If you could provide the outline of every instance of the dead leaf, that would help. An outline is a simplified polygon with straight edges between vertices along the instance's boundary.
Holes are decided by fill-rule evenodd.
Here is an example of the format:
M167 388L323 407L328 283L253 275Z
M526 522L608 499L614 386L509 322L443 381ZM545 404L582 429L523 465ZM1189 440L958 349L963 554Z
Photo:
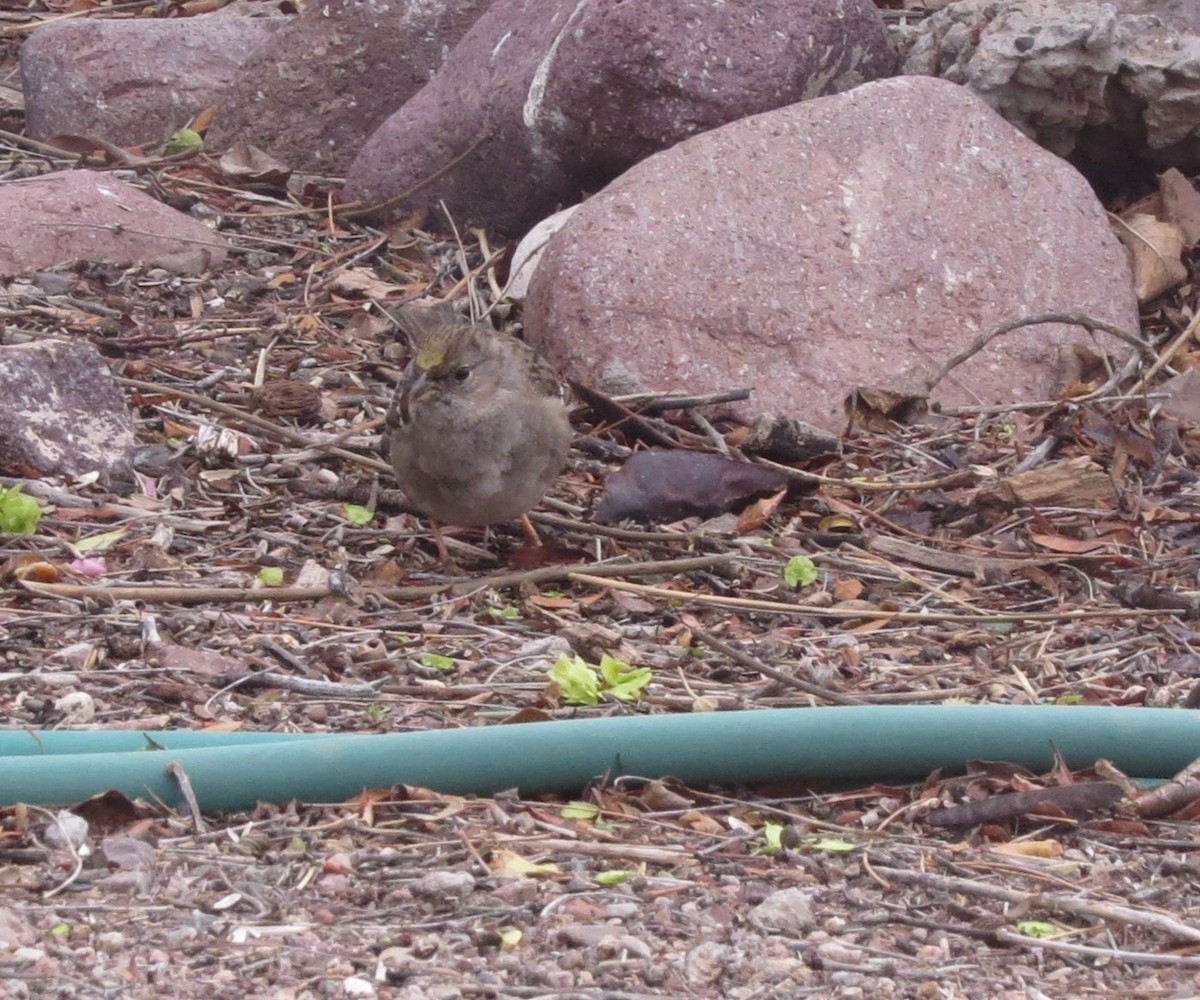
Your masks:
M526 599L526 603L536 607L554 610L560 610L572 608L576 606L576 602L573 598L563 597L555 597L538 594L534 594Z
M739 535L744 535L761 528L770 517L774 515L786 493L785 489L773 495L757 500L744 510L738 518L736 530Z
M540 545L524 545L509 554L508 561L516 569L529 570L551 565L557 565L584 562L588 561L589 555L581 549L554 542L547 542Z
M753 464L733 461L711 453L654 449L635 453L621 468L607 477L604 496L595 511L595 519L601 523L613 523L628 519L644 522L670 522L689 516L708 517L725 511L739 501L768 490L777 490L788 481L785 474Z
M539 875L557 875L560 871L559 867L553 863L547 864L538 864L528 860L512 851L505 849L500 849L492 853L490 864L493 870L497 874L519 876L525 877Z
M1161 402L1161 413L1194 425L1200 425L1200 375L1194 370L1190 369L1172 377L1156 389L1168 397Z
M846 602L860 599L865 590L864 584L857 578L842 579L835 582L832 588L832 595L837 603Z
M60 134L43 141L45 144L68 153L84 156L104 156L104 150L97 141L87 136L72 134Z
M525 707L515 712L500 722L501 725L512 724L521 724L543 722L551 720L552 716L542 710L530 707Z
M694 805L694 800L675 791L668 783L661 780L654 780L647 783L638 797L642 804L654 812L667 811L681 811L691 809Z
M1122 220L1122 224L1116 227L1116 233L1130 253L1135 289L1139 302L1147 302L1180 285L1188 277L1188 271L1181 258L1185 240L1182 230L1174 224L1162 221L1152 216L1139 214Z
M1107 548L1117 543L1110 537L1084 538L1071 538L1064 535L1029 532L1028 537L1037 544L1052 551L1071 554L1083 554Z
M209 676L226 677L249 672L248 663L212 650L189 647L162 641L147 645L145 656L147 664L167 670L182 671Z
M993 853L1009 856L1051 859L1060 857L1064 851L1061 841L1055 840L1036 840L1030 841L1011 842L992 846L989 850Z
M924 393L909 392L883 387L866 387L858 387L845 398L844 407L846 414L856 426L872 431L882 432L888 430L896 423L905 424L914 423L928 412L928 399Z
M99 830L110 830L125 827L137 818L138 812L135 803L124 794L113 789L94 796L75 806L72 811L86 820L93 827Z
M218 111L218 106L214 105L205 108L192 117L191 121L187 124L187 128L199 134L203 135L211 125Z
M291 169L264 151L248 144L240 144L233 147L221 156L218 161L218 166L228 178L250 183L264 185L279 189L286 189L287 182L291 175Z
M340 271L334 277L331 283L331 289L343 294L379 299L385 299L392 293L398 291L398 286L382 281L367 268L359 268Z
M1178 169L1170 167L1159 178L1159 187L1162 198L1164 219L1180 228L1183 234L1187 245L1192 246L1200 241L1200 194L1193 185Z

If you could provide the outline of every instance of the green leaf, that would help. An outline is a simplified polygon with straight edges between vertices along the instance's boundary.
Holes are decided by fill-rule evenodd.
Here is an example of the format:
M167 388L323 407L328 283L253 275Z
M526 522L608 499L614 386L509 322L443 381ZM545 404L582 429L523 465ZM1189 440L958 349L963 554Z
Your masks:
M794 588L811 585L818 579L818 572L812 560L805 556L792 556L786 563L783 570L783 577L788 586Z
M1016 926L1018 932L1029 937L1040 938L1048 938L1057 936L1060 933L1058 928L1051 924L1045 922L1033 920L1019 922Z
M39 521L41 512L37 501L21 492L20 486L15 486L9 489L0 489L0 532L20 534L30 534L35 531Z
M343 505L343 512L346 520L355 525L362 526L369 524L373 519L374 515L372 511L360 505L347 503Z
M604 886L612 886L621 884L629 880L635 873L627 870L609 870L600 872L593 876L593 880L598 884Z
M267 566L260 569L255 577L264 585L270 587L276 587L281 585L284 580L284 570L280 567Z
M421 656L420 661L422 665L432 667L445 672L453 670L457 665L455 660L449 657L443 655L432 653L426 653Z
M549 679L561 690L564 701L570 704L596 704L599 700L599 682L597 672L577 655L569 656L563 653L548 672Z
M768 821L764 825L762 832L767 850L771 853L779 853L782 849L782 833L785 828L783 824Z
M199 151L203 149L204 143L203 137L193 129L182 128L175 131L164 147L164 154L169 156L193 150Z
M639 698L652 677L651 671L647 668L637 668L604 654L599 665L599 671L605 683L605 694L622 701L633 701Z
M573 800L559 812L563 818L587 821L594 821L599 815L600 809L596 804L579 800Z
M520 611L514 606L508 605L502 608L493 607L489 608L489 613L495 618L506 620L517 620L520 616Z

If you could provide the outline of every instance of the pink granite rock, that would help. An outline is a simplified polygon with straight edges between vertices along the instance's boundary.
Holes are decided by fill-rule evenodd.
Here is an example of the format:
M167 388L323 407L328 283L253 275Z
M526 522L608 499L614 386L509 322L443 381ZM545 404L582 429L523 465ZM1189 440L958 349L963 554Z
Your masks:
M217 97L229 79L286 21L281 19L222 16L204 16L192 18L131 20L80 19L47 25L36 30L21 47L20 58L29 136L42 141L64 133L97 136L123 146L161 142L205 108L217 103Z
M964 88L931 78L911 77L883 81L741 120L691 139L645 160L582 205L547 248L534 276L525 313L526 335L568 374L620 392L636 388L706 392L752 385L756 393L743 415L775 410L834 431L844 427L843 400L855 387L915 388L982 331L1008 319L1053 310L1087 313L1134 331L1139 320L1126 258L1086 181L1070 166L1034 144ZM1076 328L1040 325L1000 337L939 385L931 398L947 404L1044 399L1053 392L1058 344L1086 339ZM1122 348L1115 340L1103 339L1100 348Z
M365 141L381 123L421 89L490 0L430 0L397 4L383 0L333 0L306 8L262 46L254 59L240 67L220 94L220 111L208 136L210 148L222 149L240 142L258 146L296 169L342 174Z
M347 197L376 206L419 186L417 194L389 207L396 212L444 201L455 221L480 223L515 236L560 204L574 203L583 191L597 188L642 157L696 133L744 115L845 88L891 71L894 61L879 12L869 0L762 0L752 7L687 0L626 0L622 4L567 0L495 0L463 38L431 82L374 133L348 171Z
M227 242L202 223L164 205L132 186L105 173L76 170L0 184L0 232L5 233L0 245L0 275L8 276L78 260L120 263L150 263L169 255L201 253L209 264L225 259Z

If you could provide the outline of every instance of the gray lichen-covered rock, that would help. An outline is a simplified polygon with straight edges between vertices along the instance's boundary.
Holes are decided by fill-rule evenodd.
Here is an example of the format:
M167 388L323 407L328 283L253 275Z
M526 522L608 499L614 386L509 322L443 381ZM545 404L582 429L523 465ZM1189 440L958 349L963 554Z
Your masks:
M1200 0L1082 0L959 0L928 18L920 26L902 69L907 74L936 75L971 88L1007 119L1045 147L1072 160L1093 179L1102 182L1111 170L1173 166L1185 171L1200 169Z
M754 398L740 413L777 412L835 431L846 427L842 400L860 386L918 392L941 364L1003 321L1053 310L1083 313L1136 331L1138 314L1126 257L1091 189L1075 169L1027 139L967 89L931 78L905 76L750 117L685 141L640 163L586 202L550 242L534 275L525 312L526 335L568 374L616 391L677 390L700 393L753 386ZM1043 324L997 338L938 385L932 400L951 405L1040 400L1054 396L1060 345L1088 340L1079 329ZM1116 340L1097 345L1125 350Z
M105 362L92 346L54 341L0 347L0 470L78 477L89 472L126 475L135 446L135 432L121 392Z
M762 0L758 3L644 0L495 0L463 38L430 83L373 134L349 169L346 196L371 206L386 203L406 192L416 192L388 209L394 212L443 202L456 221L484 224L516 236L559 205L571 204L645 156L689 136L749 114L842 89L891 72L895 62L878 9L868 0Z

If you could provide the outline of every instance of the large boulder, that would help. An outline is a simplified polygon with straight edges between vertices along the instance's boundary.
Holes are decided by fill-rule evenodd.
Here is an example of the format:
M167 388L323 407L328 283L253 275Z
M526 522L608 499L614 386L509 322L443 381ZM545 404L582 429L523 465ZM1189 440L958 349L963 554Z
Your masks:
M1073 167L1034 144L967 89L929 77L891 79L744 119L693 138L645 160L584 203L549 244L534 276L525 313L526 335L566 372L614 391L645 389L708 392L750 385L756 390L745 417L762 410L786 413L833 431L844 427L843 399L859 386L917 392L941 364L994 324L1050 310L1084 313L1135 331L1139 319L1126 258L1087 182ZM1060 346L1087 339L1077 328L1041 324L999 337L937 385L932 400L948 404L1002 403L1052 397Z
M428 83L431 76L490 0L431 0L397 3L386 0L334 0L306 7L261 47L255 59L242 65L219 93L219 112L208 138L210 147L221 149L241 142L258 146L295 169L342 174L376 128Z
M20 58L28 134L39 141L66 134L95 136L123 146L158 143L213 103L226 83L286 22L280 19L225 16L205 16L192 18L112 20L80 19L45 25L33 33L21 48Z
M426 87L384 123L366 143L348 172L347 196L387 214L443 203L455 221L478 223L517 236L550 210L602 185L640 159L679 140L755 112L847 88L892 71L895 63L880 13L870 0L764 0L716 4L699 0L627 0L621 3L581 3L576 0L493 0Z

